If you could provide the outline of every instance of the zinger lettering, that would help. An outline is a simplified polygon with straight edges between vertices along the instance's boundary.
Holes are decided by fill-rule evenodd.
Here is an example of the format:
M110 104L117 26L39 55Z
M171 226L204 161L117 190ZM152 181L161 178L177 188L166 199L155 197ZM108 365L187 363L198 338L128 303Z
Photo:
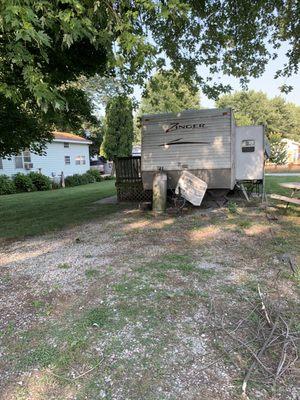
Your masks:
M204 123L196 124L192 124L180 125L180 123L178 122L174 123L171 123L170 127L166 130L165 129L165 133L166 133L177 130L182 129L189 129L204 128L205 124Z

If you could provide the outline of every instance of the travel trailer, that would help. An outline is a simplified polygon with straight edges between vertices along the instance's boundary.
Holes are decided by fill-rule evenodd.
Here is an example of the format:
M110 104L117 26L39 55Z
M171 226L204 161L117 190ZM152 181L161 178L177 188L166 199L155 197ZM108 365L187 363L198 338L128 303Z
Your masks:
M164 171L167 175L168 189L175 189L183 172L187 171L207 183L207 189L233 189L236 184L247 182L263 183L264 177L265 139L263 126L250 126L236 127L233 109L202 109L184 111L177 113L170 113L147 115L142 116L141 172L144 190L151 190L153 185L153 178L158 171Z

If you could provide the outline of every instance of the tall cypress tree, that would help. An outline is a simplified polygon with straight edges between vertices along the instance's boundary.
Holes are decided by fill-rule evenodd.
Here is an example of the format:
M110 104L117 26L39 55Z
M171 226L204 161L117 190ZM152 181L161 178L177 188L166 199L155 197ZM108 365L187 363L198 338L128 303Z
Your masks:
M105 130L104 137L101 148L101 155L108 159L112 160L118 157L124 157L131 156L132 152L133 132L133 127L132 104L131 100L125 95L120 95L109 100L106 107Z

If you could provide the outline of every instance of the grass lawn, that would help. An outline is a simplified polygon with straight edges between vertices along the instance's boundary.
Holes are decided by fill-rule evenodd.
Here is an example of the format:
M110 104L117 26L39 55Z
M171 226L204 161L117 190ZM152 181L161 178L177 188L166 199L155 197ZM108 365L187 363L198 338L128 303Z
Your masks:
M47 232L61 229L65 227L91 220L116 211L120 208L116 205L92 204L96 201L115 194L115 181L103 181L105 182L97 183L59 190L43 192L25 193L3 196L0 197L0 219L1 223L0 238L18 238L26 236L40 235ZM267 193L275 193L289 195L291 191L280 187L278 183L300 180L300 176L292 177L284 177L266 176L266 189Z
M51 231L56 230L106 215L118 209L117 205L95 205L94 202L101 199L115 194L115 181L104 181L102 182L58 190L43 192L23 193L4 196L0 196L0 219L1 223L0 238L16 238L33 235L39 235Z
M300 182L300 174L298 175L295 174L295 176L266 176L266 192L269 193L276 193L282 195L290 196L291 194L291 190L282 187L278 184L285 182Z

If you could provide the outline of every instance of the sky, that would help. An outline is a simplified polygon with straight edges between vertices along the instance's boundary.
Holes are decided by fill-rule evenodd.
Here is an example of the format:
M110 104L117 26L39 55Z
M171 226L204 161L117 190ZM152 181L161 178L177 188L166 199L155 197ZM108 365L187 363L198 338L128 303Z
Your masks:
M287 79L283 78L274 79L274 76L277 70L281 69L286 61L285 54L288 48L287 44L282 46L278 53L278 58L269 62L263 75L259 78L250 80L248 87L249 90L261 91L265 92L268 96L270 98L277 96L281 96L287 101L292 102L300 106L300 72L297 74ZM234 91L242 90L238 80L232 77L221 75L218 79L224 84L230 84ZM201 106L204 107L210 108L214 107L215 101L208 99L205 95L201 94ZM293 91L286 95L280 92L279 87L284 84L290 85L294 87ZM134 93L137 100L140 100L142 91L140 87L136 87ZM202 70L200 66L198 70L201 76ZM203 69L203 75L206 75L205 71Z
M260 78L256 79L251 79L248 86L249 90L262 91L264 92L271 98L279 95L287 100L287 101L295 103L300 106L300 73L291 77L287 79L286 78L282 79L283 78L274 79L274 76L277 70L283 67L283 65L286 60L285 53L287 49L287 46L283 46L280 51L277 59L269 62L266 68L265 72ZM234 91L241 90L238 80L234 78L222 76L221 78L224 84L229 84L233 87ZM214 107L214 101L210 100L202 94L201 102L201 106L206 107ZM286 95L280 92L279 87L284 84L290 85L294 87L293 91Z

